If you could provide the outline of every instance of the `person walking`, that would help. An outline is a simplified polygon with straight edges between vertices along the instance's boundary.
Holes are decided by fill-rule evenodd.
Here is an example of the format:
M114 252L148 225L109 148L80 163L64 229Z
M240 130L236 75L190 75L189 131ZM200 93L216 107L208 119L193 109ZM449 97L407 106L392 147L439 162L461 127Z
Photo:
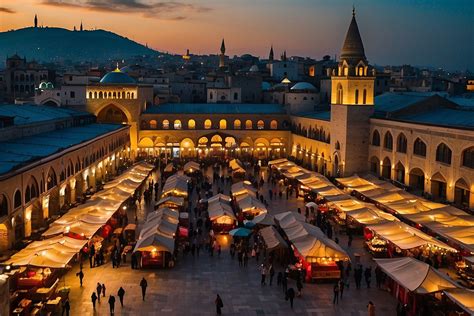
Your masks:
M270 264L269 272L270 276L270 278L269 285L272 286L273 279L275 272L274 267L273 269L273 264Z
M261 285L265 285L266 283L266 279L267 269L265 265L263 264L262 263L260 268L261 272Z
M365 270L364 275L367 286L367 288L370 288L371 278L371 267L367 267Z
M376 283L377 288L380 288L381 287L382 279L382 273L383 273L379 266L378 265L375 269L375 273Z
M286 293L286 300L289 300L290 302L291 309L293 309L293 303L295 296L295 292L293 288L288 288L290 289L287 289L285 293Z
M109 303L110 313L112 315L114 314L115 302L115 298L112 294L111 296L110 294L108 302Z
M339 283L335 283L337 284L334 284L333 291L333 304L338 304L339 298L339 289L340 291Z
M95 309L97 298L97 296L95 292L93 292L91 296L91 300L93 305L93 309Z
M123 307L123 303L125 292L126 291L122 288L124 287L120 287L117 293L117 295L118 295L121 306L122 307Z
M345 284L344 280L342 279L344 278L341 278L338 283L339 287L339 289L340 299L342 300Z
M101 293L102 289L102 286L98 281L96 289L97 291L97 297L99 304L100 302Z
M279 288L282 284L283 274L280 270L280 272L278 272L277 279L277 286L279 286Z
M76 276L78 276L80 281L80 287L84 286L83 285L83 282L84 274L82 270L82 268L77 274L76 272Z
M222 314L223 302L220 296L219 295L218 293L217 296L215 300L216 312L217 315L221 315Z
M287 291L288 281L286 276L283 276L282 281L283 292L286 293Z
M104 282L102 285L102 291L103 297L105 297L106 289Z
M147 286L147 282L145 278L143 277L140 283L140 286L142 290L142 300L145 301L146 290Z
M299 276L296 282L297 289L298 291L297 296L300 297L302 295L301 290L302 292L303 285L301 279L301 277Z
M63 304L62 315L70 316L69 315L70 309L70 305L69 300L67 297Z
M367 304L368 316L375 316L375 306L372 301L369 301L368 306Z

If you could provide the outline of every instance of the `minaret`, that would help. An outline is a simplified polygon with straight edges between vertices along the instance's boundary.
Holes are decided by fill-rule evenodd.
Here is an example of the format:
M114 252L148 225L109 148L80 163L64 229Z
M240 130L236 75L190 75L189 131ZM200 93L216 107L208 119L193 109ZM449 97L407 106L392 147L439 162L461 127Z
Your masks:
M270 53L269 54L269 58L268 58L270 62L274 61L274 58L273 45L271 45Z
M225 49L226 51L224 39L222 39L222 41L220 51L221 52L219 56L219 68L221 68L225 67Z
M286 49L283 53L282 57L281 55L281 60L283 61L287 61Z
M331 134L330 143L333 165L331 176L345 176L368 171L368 162L370 119L374 111L374 78L369 70L369 65L366 58L363 44L355 16L355 9L353 9L351 21L343 45L338 66L333 72L331 79Z
M34 27L37 28L38 24L38 19L36 14L35 13L34 22Z
M80 29L81 33L83 30L83 25L81 20Z

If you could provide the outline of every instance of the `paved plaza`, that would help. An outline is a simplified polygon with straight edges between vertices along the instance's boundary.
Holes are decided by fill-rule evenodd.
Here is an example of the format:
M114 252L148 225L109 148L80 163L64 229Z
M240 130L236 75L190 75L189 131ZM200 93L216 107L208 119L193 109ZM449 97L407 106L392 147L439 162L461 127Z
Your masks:
M342 300L337 305L333 305L333 283L304 284L302 296L295 299L294 309L291 310L289 302L285 300L283 290L276 285L276 279L273 285L260 286L259 266L255 260L250 258L248 267L240 268L236 259L231 259L229 252L231 236L221 235L217 240L224 247L221 256L210 257L206 252L201 252L200 257L193 257L189 254L185 258L181 253L174 269L163 269L131 270L129 261L117 269L112 269L111 262L91 270L86 262L84 266L84 286L79 288L79 281L75 274L80 268L76 266L60 281L71 287L70 297L71 307L71 315L109 315L108 295L112 294L116 296L115 315L215 315L214 299L219 292L224 304L223 315L367 315L367 304L370 299L376 305L376 315L396 315L396 300L386 291L374 288L355 290L353 277L351 273L349 289L345 289ZM304 208L303 199L296 200L293 196L288 201L284 198L270 201L269 211L274 214L290 210L296 211L298 207ZM361 262L365 266L369 264L375 265L362 247L362 238L355 238L351 248L347 248L346 237L338 236L343 247L353 257L354 252L362 254ZM97 306L94 313L90 297L96 287L97 281L106 285L106 295ZM143 276L149 281L145 303L141 298L141 291L139 284ZM126 290L124 308L120 307L117 292L121 285ZM143 212L139 213L139 222L143 222L144 214L153 207L144 205ZM266 183L261 192L268 195L268 188ZM284 268L277 266L275 275ZM296 288L295 284L290 281L288 287ZM224 192L228 194L229 188L225 187ZM195 194L190 200L197 200ZM215 184L214 192L218 191Z

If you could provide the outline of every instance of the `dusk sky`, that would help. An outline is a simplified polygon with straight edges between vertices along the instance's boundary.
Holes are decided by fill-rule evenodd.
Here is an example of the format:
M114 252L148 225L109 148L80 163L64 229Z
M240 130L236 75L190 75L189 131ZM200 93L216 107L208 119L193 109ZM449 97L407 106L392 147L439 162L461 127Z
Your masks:
M202 54L217 53L220 46L221 37L225 38L228 56L249 53L264 57L268 55L269 48L272 43L277 57L286 49L289 55L308 56L319 59L326 54L333 56L339 53L351 17L352 3L356 6L357 19L364 43L367 57L372 64L408 64L424 66L444 67L449 70L474 70L474 5L472 0L305 0L200 0L193 1L121 0L1 0L0 5L0 31L32 26L34 14L38 14L40 25L62 27L72 29L74 25L79 26L82 19L85 29L99 28L112 31L161 51L175 53L184 53L188 47L192 53Z

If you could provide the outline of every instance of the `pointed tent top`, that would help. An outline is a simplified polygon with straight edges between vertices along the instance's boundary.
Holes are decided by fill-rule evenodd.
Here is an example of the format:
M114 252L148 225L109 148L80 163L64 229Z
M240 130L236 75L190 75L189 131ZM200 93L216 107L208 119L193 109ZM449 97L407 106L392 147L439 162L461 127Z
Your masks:
M360 34L356 20L355 15L355 8L353 7L352 19L348 30L345 39L341 52L341 59L357 61L366 59L363 43Z
M225 46L224 38L223 38L221 43L221 47L220 50L222 54L224 54L226 49Z

